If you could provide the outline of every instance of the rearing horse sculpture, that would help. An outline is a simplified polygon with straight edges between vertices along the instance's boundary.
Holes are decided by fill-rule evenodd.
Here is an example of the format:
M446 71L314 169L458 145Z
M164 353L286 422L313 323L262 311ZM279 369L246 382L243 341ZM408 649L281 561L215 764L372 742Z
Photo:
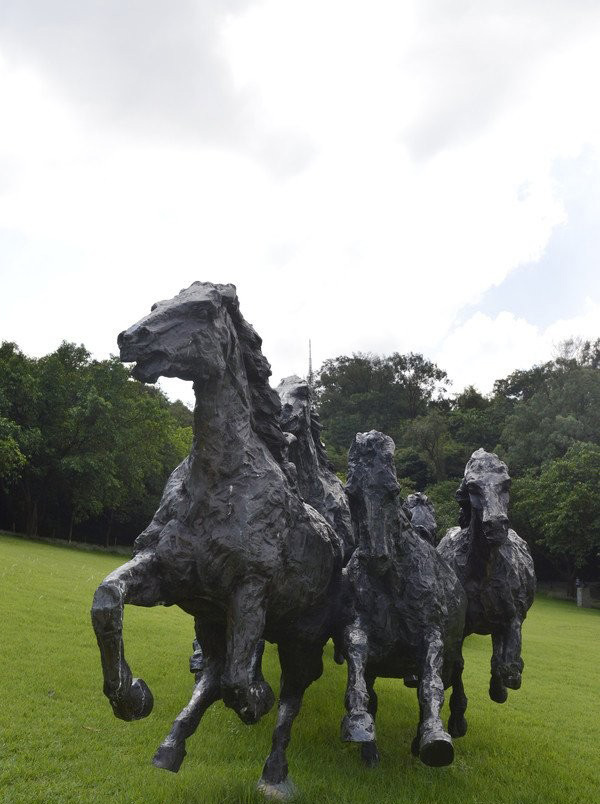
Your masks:
M124 605L177 605L195 618L196 635L203 655L203 669L194 694L192 716L162 744L154 760L158 766L177 771L185 754L184 743L207 707L220 698L246 723L254 723L273 706L274 695L258 669L263 638L278 643L282 680L278 727L288 735L306 687L322 673L322 649L331 632L329 601L335 596L342 563L342 543L324 518L301 500L287 479L283 457L285 440L278 423L279 399L268 383L270 368L260 349L261 340L240 313L235 286L196 282L172 299L153 305L150 314L118 336L121 360L136 363L132 373L137 379L154 383L160 375L194 381L195 401L193 446L189 456L171 473L159 507L149 526L136 539L133 559L109 575L95 592L91 616L100 650L105 692L116 716L128 721L148 716L154 702L149 689L141 679L134 678L125 658L122 635ZM288 776L284 750L274 739L274 752L263 773L263 785L275 787Z
M521 626L533 601L535 590L535 577L533 561L527 545L508 525L508 510L510 479L507 467L495 454L479 449L473 453L466 466L463 480L456 494L461 510L458 527L450 529L438 545L438 552L454 569L466 592L468 600L465 634L491 634L493 648L489 694L492 700L502 704L507 698L507 688L520 689L523 666L521 655Z

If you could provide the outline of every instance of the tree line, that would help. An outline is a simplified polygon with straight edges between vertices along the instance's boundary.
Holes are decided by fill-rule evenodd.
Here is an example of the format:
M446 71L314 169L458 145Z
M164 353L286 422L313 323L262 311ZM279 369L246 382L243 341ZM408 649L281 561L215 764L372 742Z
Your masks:
M132 380L128 369L116 358L94 361L85 347L65 342L48 356L37 359L26 356L14 343L5 342L0 345L0 527L33 535L103 543L108 546L132 542L154 513L168 474L190 452L193 414L181 401L170 403L160 390Z
M513 481L511 496L511 525L531 545L541 577L562 577L573 587L576 575L598 577L600 547L600 338L594 342L572 339L561 344L555 359L497 380L490 395L482 395L473 385L453 396L447 372L418 354L379 356L358 353L325 361L318 375L315 389L323 426L323 437L333 464L342 476L346 468L347 450L356 432L378 428L396 441L396 467L403 495L419 490L428 494L436 508L440 536L458 521L458 508L454 496L469 456L479 447L497 453L508 465Z
M562 576L572 584L576 574L596 576L599 569L600 537L600 341L565 341L555 359L497 380L490 395L482 395L473 385L454 395L446 372L420 354L354 355L327 360L317 374L315 394L329 456L342 477L346 469L348 448L356 432L377 428L396 440L396 466L403 494L425 490L436 506L440 534L457 522L458 507L453 497L469 457L480 446L506 460L512 476L511 515L514 528L531 544L541 576ZM130 544L153 516L168 474L188 454L191 445L193 414L181 401L171 403L158 388L134 381L119 359L93 360L85 347L67 343L43 358L29 358L12 342L0 344L0 528L37 535L106 544Z

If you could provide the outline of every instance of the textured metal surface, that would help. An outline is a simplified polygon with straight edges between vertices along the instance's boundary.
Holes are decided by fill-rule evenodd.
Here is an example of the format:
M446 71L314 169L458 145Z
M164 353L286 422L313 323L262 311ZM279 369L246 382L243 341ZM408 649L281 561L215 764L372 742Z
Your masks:
M461 509L459 526L449 530L438 546L439 553L454 569L467 594L468 601L465 634L492 634L491 680L489 693L492 700L501 703L507 699L507 688L516 689L520 688L523 663L521 656L521 626L533 601L535 590L535 577L533 561L527 545L509 526L508 513L510 481L507 466L495 454L479 449L473 453L465 468L464 478L456 494Z
M454 757L451 736L462 736L466 730L461 677L463 665L461 651L466 605L465 594L455 575L430 543L417 534L402 511L393 459L395 446L391 438L377 431L357 434L350 450L347 488L358 546L345 570L345 590L343 650L348 663L347 713L342 724L342 739L363 743L362 754L367 764L376 764L378 757L375 741L374 720L377 704L374 686L377 676L397 678L416 677L420 710L419 725L412 749L428 765L448 765ZM445 730L440 717L445 688L453 685L449 734Z

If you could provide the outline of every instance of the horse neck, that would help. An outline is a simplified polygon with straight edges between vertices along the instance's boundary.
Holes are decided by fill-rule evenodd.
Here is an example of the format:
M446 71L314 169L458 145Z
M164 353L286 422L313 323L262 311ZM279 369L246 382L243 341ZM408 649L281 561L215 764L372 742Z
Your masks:
M472 514L467 530L469 541L469 553L468 564L471 569L475 571L477 575L481 574L481 570L487 569L492 556L492 550L483 535L480 524L476 516Z
M252 429L250 396L246 378L239 361L219 379L208 382L194 383L196 402L194 412L194 440L190 455L194 474L208 473L211 478L233 475L241 467L256 438Z

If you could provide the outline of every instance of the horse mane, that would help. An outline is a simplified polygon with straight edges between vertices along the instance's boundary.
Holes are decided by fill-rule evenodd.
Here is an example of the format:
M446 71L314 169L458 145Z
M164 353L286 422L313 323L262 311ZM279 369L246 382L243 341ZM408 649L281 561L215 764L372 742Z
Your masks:
M287 443L279 422L281 403L278 394L270 385L271 367L261 350L262 340L251 324L248 323L240 312L238 299L234 289L233 294L222 295L227 307L239 340L250 392L252 421L253 428L259 437L263 441L278 464L286 466L285 452Z

